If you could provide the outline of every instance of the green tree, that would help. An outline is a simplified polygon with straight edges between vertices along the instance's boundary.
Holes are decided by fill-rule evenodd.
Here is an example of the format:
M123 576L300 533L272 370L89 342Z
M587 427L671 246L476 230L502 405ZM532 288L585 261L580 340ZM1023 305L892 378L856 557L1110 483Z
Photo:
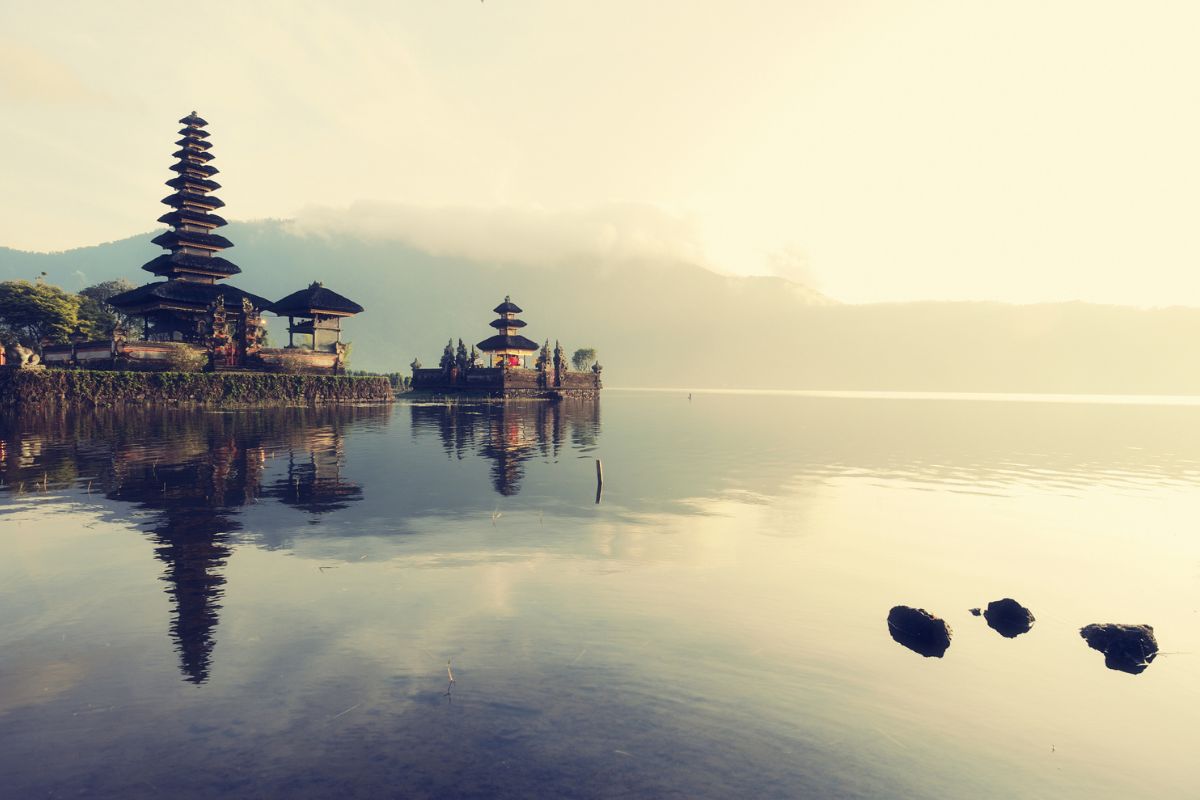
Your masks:
M120 312L109 304L107 300L116 295L135 288L134 284L124 279L100 282L79 291L80 303L78 315L79 323L85 334L94 337L109 337L117 325L129 328L132 322L132 318Z
M443 353L439 362L439 366L444 372L449 373L450 369L454 366L455 361L454 346L452 338L445 347Z
M593 348L580 348L575 351L572 357L572 363L577 371L584 371L590 364L596 360L596 350Z
M28 346L37 346L43 338L55 343L65 342L70 334L79 323L78 317L81 301L80 297L69 293L58 287L39 281L32 283L23 280L0 282L0 335L9 341L19 341Z
M461 337L458 341L455 357L455 363L460 373L465 374L470 366L470 362L468 352Z

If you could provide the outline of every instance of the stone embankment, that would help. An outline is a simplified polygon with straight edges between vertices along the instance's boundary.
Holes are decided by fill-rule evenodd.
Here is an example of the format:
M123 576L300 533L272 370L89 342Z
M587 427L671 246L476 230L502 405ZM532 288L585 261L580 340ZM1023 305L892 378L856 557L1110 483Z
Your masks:
M391 402L395 395L386 377L331 376L252 373L117 372L85 370L23 369L0 368L0 408L105 407L127 405L296 406L369 402Z

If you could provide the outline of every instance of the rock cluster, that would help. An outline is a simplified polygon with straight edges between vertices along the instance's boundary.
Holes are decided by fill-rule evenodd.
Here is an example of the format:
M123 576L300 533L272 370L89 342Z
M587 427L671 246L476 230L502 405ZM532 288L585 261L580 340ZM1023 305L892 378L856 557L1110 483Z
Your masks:
M947 623L924 610L905 606L895 606L890 610L887 621L890 634L895 641L925 657L942 657L950 645L952 632Z
M983 615L989 627L996 631L1006 638L1014 638L1029 631L1035 620L1034 615L1018 602L1009 597L989 603Z
M1089 624L1080 630L1080 634L1090 647L1103 653L1107 668L1133 674L1140 674L1153 662L1158 653L1158 645L1151 625L1107 624ZM923 609L900 605L891 608L887 619L889 632L894 641L925 657L943 657L950 644L952 630L946 622ZM984 617L989 627L1007 638L1014 638L1030 631L1036 619L1031 611L1015 600L1005 598L990 602L984 610L977 608L970 609L971 615Z
M1108 668L1132 674L1141 674L1155 658L1158 652L1158 647L1152 627L1148 625L1090 624L1080 629L1080 634L1091 648L1098 650L1105 655L1105 663Z

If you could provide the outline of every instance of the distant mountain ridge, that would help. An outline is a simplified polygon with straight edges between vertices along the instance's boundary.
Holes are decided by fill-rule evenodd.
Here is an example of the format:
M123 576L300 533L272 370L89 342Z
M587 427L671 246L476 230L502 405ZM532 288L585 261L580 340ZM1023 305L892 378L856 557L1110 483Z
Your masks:
M524 308L530 339L560 341L566 349L595 347L609 386L1098 393L1200 394L1193 343L1200 342L1200 309L1178 307L1148 310L1078 303L1024 305L966 302L841 305L808 288L781 278L723 276L687 261L643 258L593 258L556 266L491 263L425 252L397 242L343 233L300 235L282 220L230 224L226 233L237 246L226 254L244 270L232 282L249 291L276 300L318 279L367 308L345 324L355 368L406 371L413 356L433 365L448 337L476 343L490 335L491 309L507 294ZM139 267L160 253L149 234L59 253L29 253L0 247L0 279L33 278L44 271L50 281L70 289L122 276L139 284L154 279ZM282 340L282 325L272 320L273 342Z

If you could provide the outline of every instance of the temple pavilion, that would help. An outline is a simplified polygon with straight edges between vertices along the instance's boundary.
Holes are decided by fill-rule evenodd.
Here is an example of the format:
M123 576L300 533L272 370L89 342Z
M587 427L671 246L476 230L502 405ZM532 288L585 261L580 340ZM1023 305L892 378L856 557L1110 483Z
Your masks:
M522 313L522 309L512 302L511 297L506 296L503 302L492 310L500 316L489 324L497 330L496 334L478 343L479 350L490 355L490 365L497 367L507 367L528 366L525 362L528 356L539 351L539 345L518 332L527 325L515 315Z
M102 365L111 363L136 368L159 369L166 365L172 347L188 346L206 355L211 369L278 369L337 372L345 366L346 347L341 340L341 319L363 312L362 306L316 282L276 303L224 282L242 270L221 254L234 244L215 231L228 223L215 212L225 204L212 193L221 187L213 178L217 174L206 120L193 112L182 119L175 164L169 168L177 174L165 183L175 191L161 201L172 209L157 219L171 228L151 241L168 251L145 264L142 268L162 279L114 296L108 302L126 315L142 319L141 330L124 332L111 343L77 343L47 349L47 362ZM267 310L288 318L288 348L265 348L266 328L261 316ZM296 344L297 333L308 337Z
M319 282L314 282L306 289L293 293L273 304L275 314L288 317L289 348L295 348L295 334L310 336L310 348L315 351L334 351L341 342L340 322L342 318L360 313L364 310L361 305L325 287Z

